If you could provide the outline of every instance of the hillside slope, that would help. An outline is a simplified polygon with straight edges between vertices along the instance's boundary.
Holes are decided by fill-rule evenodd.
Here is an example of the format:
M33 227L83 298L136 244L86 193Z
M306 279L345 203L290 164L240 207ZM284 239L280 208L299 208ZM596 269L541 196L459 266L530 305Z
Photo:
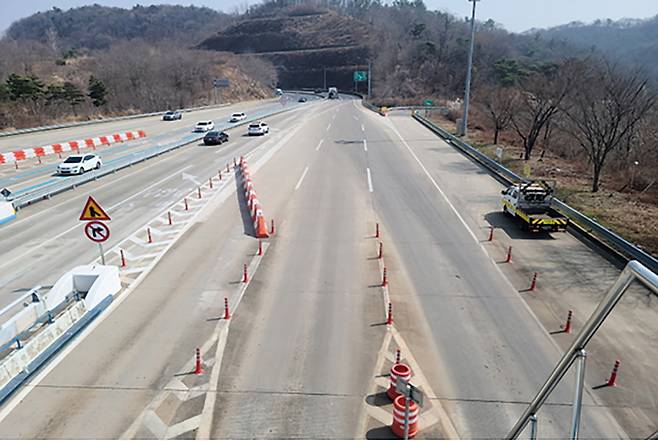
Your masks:
M323 84L325 68L328 84L348 89L352 87L352 72L356 67L365 68L368 62L368 49L367 44L369 40L368 25L350 17L338 14L334 11L320 10L301 12L291 9L286 13L270 16L248 16L200 43L198 48L216 51L227 51L239 54L254 53L274 63L277 68L280 86L285 88L296 87L316 87Z
M605 54L629 64L642 67L658 82L658 16L645 20L632 20L628 19L619 21L605 20L598 20L590 24L576 22L544 30L532 30L546 39L560 39L587 49L595 48Z
M230 16L209 8L165 5L153 6L136 6L130 9L94 5L66 10L55 8L45 12L37 13L13 23L7 31L6 38L19 41L34 41L48 45L57 50L65 50L71 48L105 49L118 41L138 39L154 43L164 40L174 41L180 44L194 44L211 33L206 30L213 30L227 25L232 20Z

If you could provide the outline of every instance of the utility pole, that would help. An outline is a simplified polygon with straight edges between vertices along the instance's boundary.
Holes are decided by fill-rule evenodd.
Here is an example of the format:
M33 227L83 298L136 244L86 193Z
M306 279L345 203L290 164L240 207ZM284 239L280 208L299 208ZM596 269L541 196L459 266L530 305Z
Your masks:
M464 101L464 110L460 132L460 136L466 136L468 125L468 116L470 100L470 95L471 77L475 35L475 24L476 4L478 0L467 0L473 2L471 22L471 33L470 46L468 56L468 62L466 79Z
M371 71L372 71L371 67L371 63L369 60L368 69L368 75L367 79L368 81L368 85L367 98L370 99L371 95Z
M327 71L326 67L323 68L324 76L324 91L328 90L327 89Z

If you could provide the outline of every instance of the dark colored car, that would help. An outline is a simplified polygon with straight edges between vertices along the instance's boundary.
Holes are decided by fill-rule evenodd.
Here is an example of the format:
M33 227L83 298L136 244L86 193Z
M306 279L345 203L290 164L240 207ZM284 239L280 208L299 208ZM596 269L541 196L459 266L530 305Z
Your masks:
M179 111L167 111L163 116L163 120L166 121L177 120L181 120L182 118L182 113Z
M228 142L229 138L228 134L222 131L210 131L204 136L203 141L205 145L216 145L221 144L225 142Z
M300 97L298 100L298 102L303 103L307 102L307 98L305 97Z

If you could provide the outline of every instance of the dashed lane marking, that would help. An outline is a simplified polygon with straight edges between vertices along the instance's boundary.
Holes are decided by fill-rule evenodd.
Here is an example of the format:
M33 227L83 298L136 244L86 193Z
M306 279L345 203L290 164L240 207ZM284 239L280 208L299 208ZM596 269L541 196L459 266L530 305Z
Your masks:
M299 189L308 171L309 167L307 166L306 166L294 189L295 191Z

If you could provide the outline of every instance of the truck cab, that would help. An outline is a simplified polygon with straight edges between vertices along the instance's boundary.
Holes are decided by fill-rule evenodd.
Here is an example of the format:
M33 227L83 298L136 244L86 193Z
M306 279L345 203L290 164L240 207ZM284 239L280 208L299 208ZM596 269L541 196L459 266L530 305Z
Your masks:
M328 99L338 99L339 97L338 91L336 87L329 87L328 90Z

